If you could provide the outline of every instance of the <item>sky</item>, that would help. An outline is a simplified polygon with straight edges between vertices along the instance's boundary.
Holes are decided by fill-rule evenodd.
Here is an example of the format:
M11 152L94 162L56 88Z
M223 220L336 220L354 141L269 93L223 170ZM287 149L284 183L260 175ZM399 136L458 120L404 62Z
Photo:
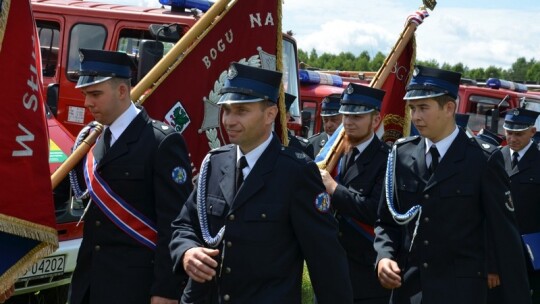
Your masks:
M453 65L460 62L471 68L494 66L509 69L518 57L524 57L528 60L540 58L540 0L517 0L513 1L495 0L439 0L435 8L416 31L417 60L436 60L439 64L446 63ZM423 3L419 0L284 0L282 26L284 31L292 30L299 48L309 53L314 48L320 56L324 52L335 54L342 52L351 52L356 56L366 50L372 57L379 51L387 55L398 39L408 15L417 10ZM99 0L103 2L112 2L155 7L159 5L158 0Z

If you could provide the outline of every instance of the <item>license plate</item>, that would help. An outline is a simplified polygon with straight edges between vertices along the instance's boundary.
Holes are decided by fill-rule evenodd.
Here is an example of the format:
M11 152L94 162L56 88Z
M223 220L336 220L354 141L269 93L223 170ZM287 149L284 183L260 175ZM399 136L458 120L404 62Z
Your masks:
M27 271L20 279L23 280L27 280L32 278L63 274L65 267L65 255L60 255L58 256L52 256L43 258L39 260L29 269Z

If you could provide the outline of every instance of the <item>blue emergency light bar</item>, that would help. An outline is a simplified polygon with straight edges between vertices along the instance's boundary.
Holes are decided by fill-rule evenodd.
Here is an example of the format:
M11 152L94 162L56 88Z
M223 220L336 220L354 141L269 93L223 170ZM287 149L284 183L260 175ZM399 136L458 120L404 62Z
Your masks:
M159 4L170 6L174 9L179 9L181 10L195 8L205 12L211 7L213 3L206 0L159 0Z
M528 91L528 89L526 85L513 82L496 78L489 78L486 82L486 86L487 86L493 89L497 89L501 88L511 90L516 92L520 92L524 93Z
M340 87L343 85L343 81L340 76L312 71L300 69L299 74L300 82L308 84L322 84Z

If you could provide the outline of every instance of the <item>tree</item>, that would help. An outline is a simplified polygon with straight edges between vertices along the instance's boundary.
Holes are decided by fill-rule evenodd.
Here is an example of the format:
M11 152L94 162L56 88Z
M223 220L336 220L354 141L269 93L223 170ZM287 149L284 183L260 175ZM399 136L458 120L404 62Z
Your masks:
M534 63L532 59L531 62L527 62L526 58L520 56L512 66L510 70L510 80L517 81L522 81L526 80L527 71Z
M485 78L501 78L501 69L494 66L489 66L485 71Z
M372 71L378 71L384 62L387 56L380 52L377 52L377 53L369 65L369 70Z
M536 83L540 83L540 63L538 62L536 62L528 69L526 78L528 81L532 81Z

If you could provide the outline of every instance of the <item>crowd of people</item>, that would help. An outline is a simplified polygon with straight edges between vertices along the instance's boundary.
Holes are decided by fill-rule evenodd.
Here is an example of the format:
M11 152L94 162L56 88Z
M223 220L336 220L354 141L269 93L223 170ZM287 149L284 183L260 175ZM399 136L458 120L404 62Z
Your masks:
M341 95L328 96L322 103L323 132L305 140L290 135L291 146L285 147L273 130L277 115L282 73L232 62L220 97L221 121L230 143L208 153L193 184L187 146L180 134L167 125L153 119L130 100L131 60L123 53L81 49L81 75L77 84L85 97L85 105L105 130L78 169L92 196L84 216L84 233L70 290L69 304L143 303L300 303L303 268L307 265L317 303L409 304L480 303L540 303L540 263L531 259L540 241L540 196L536 194L540 178L540 151L533 139L538 113L520 108L507 111L504 124L507 146L501 147L487 135L473 137L455 123L459 73L416 65L403 102L419 135L403 138L391 145L381 141L374 131L381 122L381 108L385 91L351 83ZM335 174L318 168L313 159L340 125L344 126L344 149ZM287 96L289 108L296 96ZM11 289L0 300L10 297Z

